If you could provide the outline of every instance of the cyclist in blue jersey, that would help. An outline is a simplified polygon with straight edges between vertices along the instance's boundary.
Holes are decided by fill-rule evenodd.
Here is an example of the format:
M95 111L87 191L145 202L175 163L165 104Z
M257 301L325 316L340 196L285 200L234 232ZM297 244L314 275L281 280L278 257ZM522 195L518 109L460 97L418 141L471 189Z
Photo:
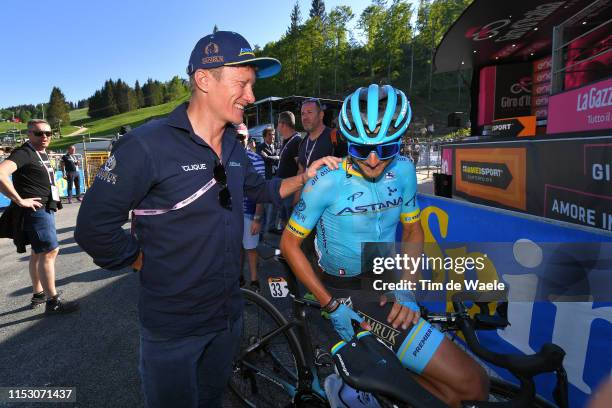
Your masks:
M418 382L450 406L459 406L461 401L486 399L488 394L488 378L482 367L434 327L420 317L419 308L412 292L396 290L375 301L363 294L361 287L361 244L365 242L394 242L398 221L402 223L402 251L410 256L420 256L423 244L423 231L420 224L420 211L416 197L417 187L415 167L410 160L399 155L401 137L407 129L412 116L411 105L403 92L388 85L371 85L367 88L359 88L345 99L339 117L340 130L348 142L348 156L344 158L339 170L321 169L316 176L307 182L281 239L281 250L298 279L310 290L328 313L335 329L345 342L354 337L353 321L369 330L395 351L402 364L417 374ZM319 263L324 272L322 279L317 277L301 248L301 243L316 226L316 247Z

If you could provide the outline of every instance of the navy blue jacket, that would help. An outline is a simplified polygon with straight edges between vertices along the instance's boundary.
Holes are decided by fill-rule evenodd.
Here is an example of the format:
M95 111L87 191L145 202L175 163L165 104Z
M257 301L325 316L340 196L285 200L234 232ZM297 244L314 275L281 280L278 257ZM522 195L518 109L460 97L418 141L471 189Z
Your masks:
M280 180L267 181L255 171L242 146L237 142L234 128L230 126L225 130L222 143L222 156L234 208L230 211L220 205L218 200L219 184L215 185L205 194L182 209L155 216L137 216L135 225L136 239L122 229L131 209L167 209L190 196L212 179L217 156L210 146L195 134L186 114L187 103L178 107L165 119L151 121L135 129L117 142L109 159L99 171L80 208L75 233L76 241L100 267L113 270L128 266L134 262L140 250L144 252L144 263L140 273L140 295L139 306L141 325L151 332L168 336L203 334L225 328L242 314L242 299L239 289L240 257L243 229L243 194L256 202L279 201Z

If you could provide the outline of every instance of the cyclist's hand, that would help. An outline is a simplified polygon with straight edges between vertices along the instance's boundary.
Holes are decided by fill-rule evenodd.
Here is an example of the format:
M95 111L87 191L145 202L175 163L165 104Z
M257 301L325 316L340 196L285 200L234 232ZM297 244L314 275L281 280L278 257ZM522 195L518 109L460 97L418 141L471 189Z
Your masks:
M331 169L335 170L339 168L339 163L343 160L333 156L326 156L311 163L309 167L305 171L307 178L311 178L315 176L319 168L326 166Z
M380 306L385 305L389 299L395 302L387 318L388 323L392 324L393 328L401 326L404 331L411 325L417 324L420 318L420 309L418 305L415 301L414 295L409 291L398 291L400 290L388 293L381 297Z
M330 319L337 333L346 341L350 341L354 335L354 331L352 322L355 321L359 323L361 327L367 330L371 329L367 322L352 309L343 302L334 312L330 313Z
M33 198L30 198L22 199L15 203L19 206L23 208L27 208L31 209L35 211L39 208L43 207L43 204L40 202L41 198L37 197Z

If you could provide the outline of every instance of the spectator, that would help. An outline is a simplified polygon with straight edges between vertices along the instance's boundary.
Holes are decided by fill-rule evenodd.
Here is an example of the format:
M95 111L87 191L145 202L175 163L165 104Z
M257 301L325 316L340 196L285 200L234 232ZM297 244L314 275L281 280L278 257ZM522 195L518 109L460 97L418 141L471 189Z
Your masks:
M251 152L256 152L257 146L257 144L255 140L253 139L249 139L248 144L248 150L253 151Z
M245 196L243 203L244 218L243 237L242 241L243 249L241 252L241 271L244 262L244 253L246 252L250 276L250 289L260 292L260 285L257 276L257 272L258 254L256 249L259 242L259 234L261 230L261 225L263 210L263 204L257 204ZM265 173L264 160L257 154L248 150L247 148L249 137L248 130L245 124L236 125L237 131L237 139L244 147L248 157L252 164L254 169L263 177ZM244 286L244 279L241 272L240 279L241 286Z
M103 268L114 270L129 266L140 271L139 307L140 327L140 369L145 407L219 407L232 369L232 361L239 345L242 323L242 299L239 288L241 240L244 220L242 201L244 195L257 202L276 201L299 190L322 164L337 168L337 159L327 158L314 162L304 175L283 180L266 180L255 171L245 152L236 140L236 129L228 124L242 122L245 107L255 101L253 90L255 79L273 76L280 71L280 62L271 58L256 58L248 42L239 33L218 31L200 39L192 51L187 70L191 86L191 101L180 105L164 119L152 121L137 128L119 140L107 162L98 173L80 208L75 233L76 242ZM134 209L134 235L126 235L121 227Z
M348 153L347 146L345 142L339 138L336 130L325 126L323 122L324 114L324 108L319 99L315 98L305 100L302 104L301 111L302 125L307 134L301 141L298 152L298 174L300 174L312 163L321 157L328 156L345 157ZM303 241L303 248L307 257L320 274L320 269L317 263L317 257L314 245L316 233L312 233ZM301 192L295 194L293 203L296 204L300 198Z
M277 176L282 179L297 175L298 167L297 163L298 159L298 151L301 140L300 134L295 129L295 117L293 113L289 111L279 113L277 129L283 140L281 149L279 155L279 164ZM288 197L283 200L280 213L280 220L282 225L278 226L281 231L291 215L293 207L293 197Z
M19 253L25 252L25 245L30 243L32 250L29 261L29 270L32 283L33 294L30 304L33 309L45 303L45 311L46 315L75 312L78 308L78 303L63 300L58 294L55 284L55 263L59 248L55 224L55 213L61 206L58 189L55 185L54 171L46 151L51 139L52 133L49 123L40 119L29 120L27 127L28 141L11 153L9 157L0 164L0 191L12 201L0 220L0 237L13 238ZM8 177L12 174L12 182Z
M80 194L80 183L79 168L80 162L75 154L76 150L75 146L70 146L68 149L66 154L61 157L61 166L63 174L63 178L67 180L67 200L68 204L72 204L72 195L73 183L75 188L77 201L82 201Z
M275 145L275 130L271 126L264 129L263 134L264 142L259 145L256 152L263 158L265 165L265 176L266 180L272 179L275 174L277 166L279 162L279 153ZM270 228L274 228L275 220L276 220L277 208L271 203L265 204L265 220L262 233L269 233ZM273 232L279 232L277 230Z
M323 121L324 115L324 108L319 99L315 98L311 98L303 102L301 107L302 125L307 134L302 141L299 147L298 162L299 170L299 174L313 162L322 157L329 156L344 157L347 153L347 148L346 143L339 138L337 132L324 125Z

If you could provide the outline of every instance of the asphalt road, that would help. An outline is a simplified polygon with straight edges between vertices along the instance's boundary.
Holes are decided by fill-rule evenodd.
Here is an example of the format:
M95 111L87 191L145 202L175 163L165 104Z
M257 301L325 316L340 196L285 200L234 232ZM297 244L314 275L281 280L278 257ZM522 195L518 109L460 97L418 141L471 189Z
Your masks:
M64 205L56 215L60 251L56 264L56 283L66 299L80 301L80 311L68 315L45 317L43 306L36 310L30 310L31 284L28 272L29 254L17 254L11 240L0 238L0 346L0 387L76 387L77 402L68 404L19 403L9 404L0 402L0 406L33 407L138 407L143 406L138 369L139 341L137 302L138 275L130 270L108 271L97 267L75 242L73 236L79 204ZM277 246L279 236L270 234L258 248L261 258L259 267L260 281L264 284L268 276L284 276L284 268L272 258L273 246ZM336 341L330 325L319 317L317 312L312 315L313 343L324 349L329 348ZM419 190L426 193L433 189L431 181L423 172L419 172ZM272 300L287 316L291 312L286 300ZM225 407L239 406L235 400L227 393ZM269 296L269 290L262 285L264 295Z
M44 317L44 306L36 310L30 310L31 284L28 272L28 254L17 254L11 241L5 238L0 240L0 375L0 387L76 387L77 402L61 404L26 403L4 404L0 406L29 407L62 407L138 407L143 405L138 370L139 340L137 304L138 275L130 270L110 271L98 268L74 241L73 235L79 204L66 204L56 217L60 250L56 265L57 274L56 283L66 299L80 301L80 311L68 315ZM259 268L262 284L268 276L281 276L284 270L271 256L279 237L269 234L259 248L262 257ZM325 328L314 343L327 347L330 326ZM224 405L230 407L239 406L228 392ZM288 314L286 303L275 303ZM263 286L263 293L269 296L269 290ZM323 326L327 323L314 323Z

